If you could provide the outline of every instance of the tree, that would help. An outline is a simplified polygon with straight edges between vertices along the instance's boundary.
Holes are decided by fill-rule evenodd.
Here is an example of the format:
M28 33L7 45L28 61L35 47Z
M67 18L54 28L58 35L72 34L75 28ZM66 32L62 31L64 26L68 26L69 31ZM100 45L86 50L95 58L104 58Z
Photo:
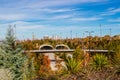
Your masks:
M12 80L21 80L22 78L23 69L22 71L23 65L23 63L25 58L22 53L23 51L20 45L18 44L16 44L16 39L13 28L10 26L7 31L7 34L5 39L2 44L2 48L0 54L1 58L0 56L1 59L0 60L1 63L0 64L1 64L0 67L4 67L3 68L11 70L15 75L14 79Z

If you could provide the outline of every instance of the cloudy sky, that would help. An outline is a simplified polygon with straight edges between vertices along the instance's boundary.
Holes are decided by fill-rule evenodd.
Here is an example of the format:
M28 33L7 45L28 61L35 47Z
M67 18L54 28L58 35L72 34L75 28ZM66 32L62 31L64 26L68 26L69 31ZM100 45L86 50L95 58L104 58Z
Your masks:
M37 37L35 38L41 38L46 35L51 36L56 36L54 35L62 36L63 38L67 37L71 37L71 33L72 33L72 37L82 37L84 32L87 31L92 32L90 31L94 31L95 32L90 35L96 36L103 36L109 34L111 29L111 35L113 35L120 34L120 0L0 0L0 38L4 38L4 37L6 33L6 29L7 29L9 25L16 26L15 28L15 32L18 39L28 39L32 38L32 34L33 34ZM100 24L101 26L101 32L102 34L100 35ZM86 32L84 36L86 36L88 35Z

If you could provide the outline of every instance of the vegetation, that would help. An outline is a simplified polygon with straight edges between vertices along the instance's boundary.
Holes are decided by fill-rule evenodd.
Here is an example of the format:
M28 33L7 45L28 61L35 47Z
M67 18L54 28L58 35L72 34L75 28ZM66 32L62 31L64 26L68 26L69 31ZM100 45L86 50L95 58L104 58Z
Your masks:
M24 49L29 50L39 49L39 46L43 44L50 44L54 46L58 44L64 44L68 45L71 49L76 49L74 53L73 52L72 57L70 56L68 56L64 53L56 54L63 60L64 60L66 67L63 66L63 69L58 70L58 72L51 72L53 73L52 77L58 77L58 79L63 80L82 80L102 80L119 80L120 75L119 72L120 67L119 66L119 62L120 56L119 58L120 48L120 40L119 35L113 36L110 40L110 36L108 35L107 35L103 37L96 37L98 36L92 37L90 39L90 45L89 42L89 37L84 38L66 39L56 40L50 39L32 40L25 40L20 42L22 45ZM109 52L105 54L99 54L88 56L90 55L85 54L82 51L82 49L89 49L87 48L94 49L100 49L107 50L111 51L111 50L115 51L115 53L111 53ZM42 76L47 78L43 78L47 80L48 77L51 76L48 72L47 75Z
M117 48L117 51L112 60L113 67L117 70L115 71L120 74L120 44Z
M106 67L107 67L108 63L108 60L106 56L102 54L97 54L93 56L92 59L91 64L93 68L97 70L101 70Z
M13 80L15 76L15 74L8 69L0 69L0 80Z
M107 35L103 37L97 37L99 36L91 37L93 36L83 38L65 39L54 40L52 39L30 40L26 40L22 41L16 40L16 39L13 28L9 27L7 33L6 37L2 44L0 48L0 80L2 79L3 80L120 80L120 40L119 35L114 35L116 36L111 37L108 35ZM58 44L64 44L68 45L71 49L75 49L75 50L72 54L68 55L65 53L61 53L54 55L62 59L55 65L60 66L61 66L60 70L56 71L52 71L50 67L50 61L48 56L42 54L34 53L23 53L24 51L22 50L34 50L39 49L39 46L43 44L49 44L54 46ZM110 50L115 51L115 52L111 54L109 51L107 54L100 53L99 55L98 53L89 55L89 53L85 53L81 50L84 49L90 49L88 48L96 50L97 49L102 49L112 51ZM65 64L65 66L62 66L60 65L63 60Z
M0 59L1 57L0 62L0 68L2 68L12 71L14 75L15 75L13 80L21 80L22 78L23 71L22 70L23 66L23 62L25 58L25 56L23 56L22 51L23 51L19 44L16 44L16 41L14 33L13 28L9 27L7 33L6 37L4 41L0 50Z

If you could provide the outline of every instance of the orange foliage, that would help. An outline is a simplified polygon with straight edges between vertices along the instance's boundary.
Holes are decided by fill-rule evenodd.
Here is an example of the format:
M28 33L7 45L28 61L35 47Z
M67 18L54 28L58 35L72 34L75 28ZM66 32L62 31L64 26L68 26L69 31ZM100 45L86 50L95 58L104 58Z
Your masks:
M43 65L48 68L50 68L50 60L48 56L44 55L43 60Z

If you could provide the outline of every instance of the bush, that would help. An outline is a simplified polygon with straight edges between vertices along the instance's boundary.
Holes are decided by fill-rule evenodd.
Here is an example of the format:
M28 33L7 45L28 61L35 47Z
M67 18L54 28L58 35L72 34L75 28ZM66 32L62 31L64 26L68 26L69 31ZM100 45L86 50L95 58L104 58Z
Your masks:
M101 70L107 66L108 64L108 60L106 56L102 54L97 54L92 57L92 62L90 63L92 67L93 68L97 70Z

